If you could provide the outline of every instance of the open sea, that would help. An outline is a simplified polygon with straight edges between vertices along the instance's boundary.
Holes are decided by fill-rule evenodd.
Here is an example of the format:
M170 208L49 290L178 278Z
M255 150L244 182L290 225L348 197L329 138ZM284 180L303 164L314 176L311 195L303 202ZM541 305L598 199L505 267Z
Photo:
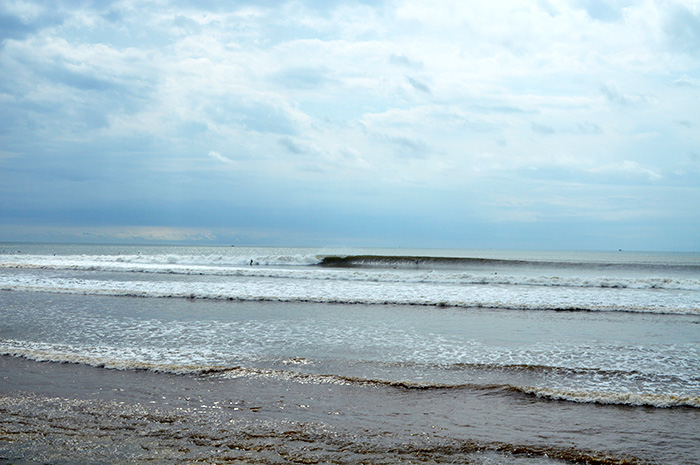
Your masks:
M528 251L79 245L0 243L0 464L182 463L345 464L444 463L548 465L563 464L700 464L700 253L677 253Z

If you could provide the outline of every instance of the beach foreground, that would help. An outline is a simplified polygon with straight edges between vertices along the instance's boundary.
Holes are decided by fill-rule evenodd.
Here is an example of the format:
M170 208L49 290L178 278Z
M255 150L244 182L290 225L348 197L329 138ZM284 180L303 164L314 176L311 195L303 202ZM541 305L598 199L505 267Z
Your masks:
M114 371L72 364L41 363L1 356L0 367L4 376L0 404L0 463L343 463L400 463L549 464L574 463L625 464L662 463L691 463L698 447L692 434L678 434L700 418L696 412L603 407L591 411L590 406L538 399L505 392L448 392L316 383L267 379L226 379L221 377L160 374L143 371Z

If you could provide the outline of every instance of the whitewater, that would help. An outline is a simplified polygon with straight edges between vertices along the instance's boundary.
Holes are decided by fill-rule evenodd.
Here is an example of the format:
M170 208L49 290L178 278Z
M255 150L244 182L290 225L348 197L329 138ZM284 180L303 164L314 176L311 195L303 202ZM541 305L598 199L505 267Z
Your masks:
M519 252L514 260L481 251L482 258L453 255L414 255L415 251L373 250L368 254L300 249L220 248L214 251L204 248L200 254L191 254L189 248L178 254L166 249L149 249L147 253L134 253L128 248L117 249L110 254L101 254L99 248L92 254L65 254L71 250L57 247L62 254L0 253L0 268L7 271L0 283L0 290L12 290L152 297L182 297L211 299L297 301L374 304L432 305L514 309L621 311L692 314L699 313L700 273L697 256L677 255L582 254L584 259L573 260L569 254L538 259ZM159 275L201 276L199 280L190 279L148 280L129 276L144 273ZM61 272L81 271L126 274L116 279L97 280L88 275L73 274L61 275Z

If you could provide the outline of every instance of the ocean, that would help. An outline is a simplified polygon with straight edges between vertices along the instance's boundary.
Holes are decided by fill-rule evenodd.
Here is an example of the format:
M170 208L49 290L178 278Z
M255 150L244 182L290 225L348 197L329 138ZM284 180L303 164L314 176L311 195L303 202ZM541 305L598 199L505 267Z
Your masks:
M211 463L470 464L700 464L700 253L671 253L475 250L84 245L0 243L0 464Z

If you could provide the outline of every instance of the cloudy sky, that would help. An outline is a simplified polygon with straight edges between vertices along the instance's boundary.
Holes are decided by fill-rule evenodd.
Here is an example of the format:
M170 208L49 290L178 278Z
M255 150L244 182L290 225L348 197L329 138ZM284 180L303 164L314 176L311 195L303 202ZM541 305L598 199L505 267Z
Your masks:
M473 1L469 0L286 1L104 0L0 0L0 240L139 242L162 241L236 244L679 250L700 250L700 1L572 0Z

